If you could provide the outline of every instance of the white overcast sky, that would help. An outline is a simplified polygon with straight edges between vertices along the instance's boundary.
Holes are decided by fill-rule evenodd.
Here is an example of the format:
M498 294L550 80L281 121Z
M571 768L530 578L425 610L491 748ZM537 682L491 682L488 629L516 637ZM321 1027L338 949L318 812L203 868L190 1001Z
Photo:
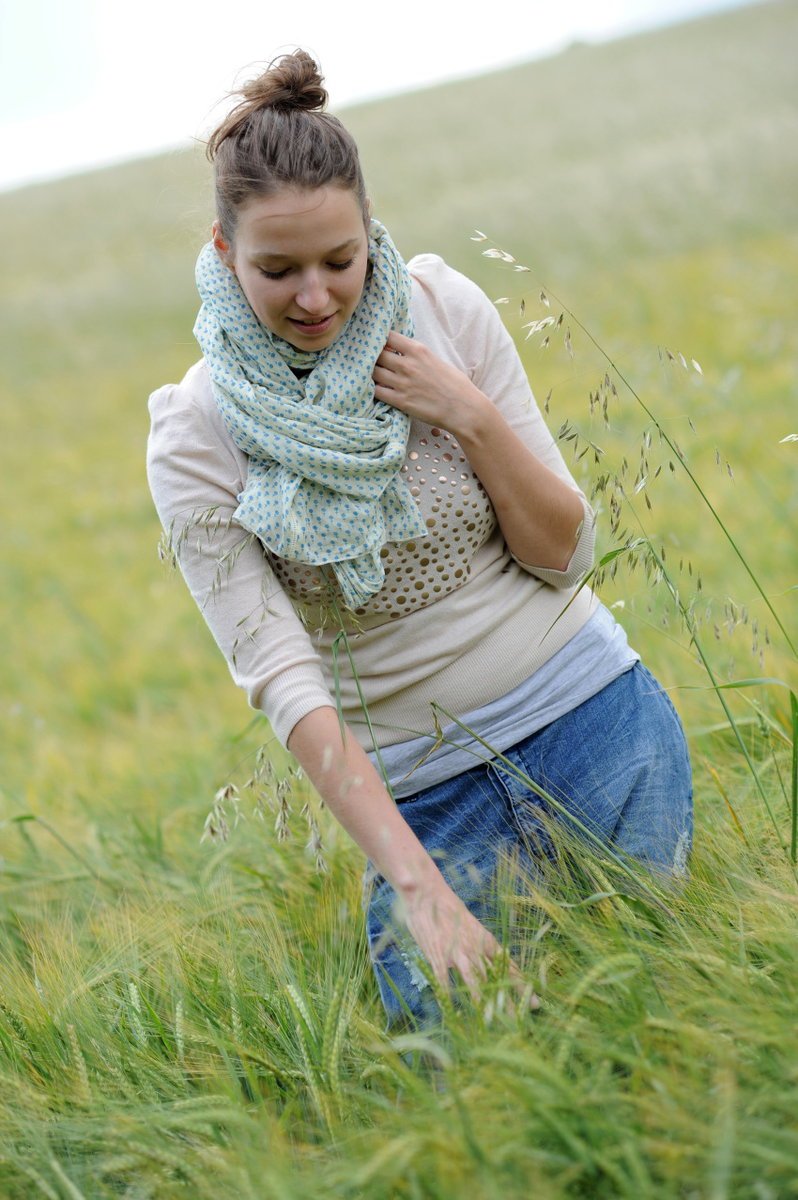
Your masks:
M170 148L206 134L224 109L218 106L228 91L257 64L300 45L317 55L325 75L333 107L476 73L551 53L575 39L604 39L733 6L741 0L490 0L470 10L463 1L409 0L363 3L352 0L214 0L9 0L0 0L0 189Z

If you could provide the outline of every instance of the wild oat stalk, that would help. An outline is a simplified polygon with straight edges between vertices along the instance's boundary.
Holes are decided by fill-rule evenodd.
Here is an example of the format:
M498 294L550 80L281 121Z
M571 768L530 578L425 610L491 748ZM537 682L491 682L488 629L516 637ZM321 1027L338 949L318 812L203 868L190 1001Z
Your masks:
M755 783L782 848L795 867L798 850L798 783L792 788L790 847L786 845L759 773L724 694L725 685L719 682L701 642L692 608L686 605L666 568L664 550L658 553L635 508L632 497L642 491L648 509L652 506L645 490L649 475L647 452L651 444L651 433L647 429L642 443L640 465L631 496L622 481L628 466L626 459L622 463L620 479L616 476L610 498L610 523L613 536L626 539L626 545L605 555L582 582L583 587L591 578L598 583L609 563L613 577L621 556L629 556L630 567L634 566L637 550L644 548L647 573L650 563L654 565L654 582L664 582L689 635ZM539 300L548 309L553 298L561 310L558 318L548 315L525 324L527 339L538 332L562 329L566 313L571 324L582 332L646 415L661 442L673 453L672 469L677 461L744 569L777 625L793 655L798 657L795 645L754 571L677 444L616 362L572 310L548 288L540 287ZM590 411L600 406L606 425L608 392L618 393L606 371L604 381L595 394L590 392ZM509 253L495 246L482 251L485 257L501 261L520 273L532 273ZM622 500L632 513L643 536L635 540L620 530ZM684 355L665 350L668 359L703 375L701 365L694 358L688 363ZM559 439L573 442L576 453L580 436L566 421L559 431ZM570 326L565 326L564 344L570 358L574 357ZM578 457L592 449L596 465L604 452L589 441ZM796 721L793 707L793 777L796 772ZM610 475L603 475L596 486L601 491L609 483ZM487 234L477 230L472 242L487 241ZM541 346L548 348L551 335L547 332ZM521 315L525 315L525 300L522 296L519 308ZM508 304L511 297L502 296L495 303ZM754 646L759 640L754 629ZM720 455L716 450L716 459L720 465ZM727 472L732 476L731 468L727 462ZM696 584L700 592L700 575Z
M792 735L791 804L791 861L795 864L798 851L798 699L794 692L790 692Z
M343 738L344 726L340 695L339 670L338 664L339 642L343 645L348 659L357 691L360 704L368 730L375 756L384 784L392 799L395 798L388 777L373 728L366 700L363 692L350 641L333 585L330 584L329 592L330 604L339 624L339 631L332 646L333 660L333 670L336 687L336 701L341 729Z
M653 412L612 357L570 308L552 291L541 285L540 300L548 307L552 298L574 324L587 338L631 395L655 427L660 438L674 454L748 575L774 619L793 655L798 656L798 651L760 582L726 525L696 476L687 463L683 453L677 443L670 437ZM498 259L511 265L513 270L525 273L531 273L529 268L519 263L507 252L494 247L482 252L485 257ZM565 342L569 356L573 357L570 329L566 329ZM488 239L480 230L471 240L480 242ZM704 373L696 360L691 360L692 367L700 374ZM687 362L683 355L678 355L679 360L687 368ZM502 297L495 303L506 303L510 297ZM558 328L562 321L549 322L548 318L543 318L549 324L554 323ZM676 357L670 351L665 352L672 361Z

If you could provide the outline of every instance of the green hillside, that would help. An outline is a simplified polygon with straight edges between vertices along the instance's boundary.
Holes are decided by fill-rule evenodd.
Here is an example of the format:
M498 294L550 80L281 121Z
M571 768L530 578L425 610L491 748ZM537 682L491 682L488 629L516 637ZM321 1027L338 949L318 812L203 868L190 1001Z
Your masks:
M405 254L438 251L497 298L523 353L533 387L600 514L601 552L620 546L610 533L611 479L630 463L621 530L647 542L634 570L624 554L602 592L686 719L696 773L697 824L693 879L679 897L640 893L591 855L534 899L536 920L524 958L545 1006L536 1024L464 1014L445 1044L424 1045L443 1073L432 1081L383 1036L376 993L358 943L360 857L321 814L330 874L320 879L304 851L303 784L293 790L295 837L283 845L250 812L223 847L198 842L216 788L246 778L269 729L246 709L185 589L157 560L158 527L144 476L148 393L195 361L193 263L213 218L210 172L199 148L0 195L4 248L0 293L0 483L3 509L0 692L3 732L0 887L0 1196L17 1197L521 1197L776 1199L797 1194L793 1039L796 1002L796 873L791 858L794 720L785 681L795 689L797 470L798 396L798 97L795 85L798 3L775 0L485 76L351 109L342 115L359 141L374 205ZM548 349L521 326L567 307ZM720 683L762 677L760 686L712 692L701 654ZM594 395L608 373L608 429ZM482 253L498 246L530 271ZM710 515L713 504L748 566ZM658 580L655 552L674 586Z
M527 66L358 108L344 114L360 142L375 206L407 254L433 249L483 284L490 295L514 298L504 310L511 328L521 334L515 301L526 286L533 302L541 282L563 299L691 442L714 499L734 516L743 543L754 547L765 518L787 529L796 516L788 447L779 446L796 393L794 307L798 122L792 62L798 23L798 4L769 2L601 46L581 46ZM92 570L116 598L112 612L129 611L130 631L138 628L136 580L142 578L155 528L142 473L146 396L158 383L179 378L197 354L191 331L196 304L192 264L213 216L209 171L200 148L0 196L0 217L8 231L2 280L2 345L4 483L30 478L30 428L36 428L36 505L10 537L33 563L48 540L64 541L63 521L92 525L71 565L49 562L60 588L64 570ZM602 364L587 357L585 339L574 331L577 360L523 346L533 386L541 398L553 387L551 422L584 419L588 393ZM735 594L723 544L710 532L695 548L717 588ZM706 378L665 379L655 349L663 344L703 363ZM481 256L482 247L468 240L476 227L534 270L526 277ZM694 540L692 511L676 497L661 514L669 532ZM742 507L712 463L717 448L753 493ZM621 438L637 436L640 414L626 404L613 418ZM165 600L164 621L193 621L178 588ZM772 544L773 591L791 586L791 568ZM33 617L24 581L12 629ZM12 490L6 508L16 511L20 496ZM132 533L119 546L115 534L123 526ZM207 664L222 688L223 669Z
M678 254L795 230L797 124L793 64L798 8L792 1L756 5L601 46L578 45L563 54L508 71L350 109L343 114L358 139L376 209L407 255L431 248L486 283L490 278L466 241L473 227L485 228L552 279L580 282L597 308L605 305L611 282L634 260ZM195 152L178 153L0 196L0 213L13 232L4 274L20 324L32 315L67 330L40 292L45 279L51 305L55 295L91 326L91 309L127 324L145 322L140 289L149 284L149 312L156 347L166 342L165 317L176 338L184 333L195 304L191 272L196 245L206 236L213 209L208 169L199 146Z

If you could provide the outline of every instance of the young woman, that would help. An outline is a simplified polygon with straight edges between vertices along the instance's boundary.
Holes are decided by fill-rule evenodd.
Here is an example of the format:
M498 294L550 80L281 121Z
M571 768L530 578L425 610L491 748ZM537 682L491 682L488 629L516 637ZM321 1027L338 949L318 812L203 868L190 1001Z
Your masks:
M151 396L150 484L162 523L171 535L185 579L240 686L301 764L326 803L371 861L367 933L388 1018L429 1015L435 1005L417 950L443 985L453 970L477 996L486 965L501 949L491 926L491 883L502 850L533 860L548 849L545 817L557 816L663 873L684 871L692 830L690 769L682 729L669 699L630 649L622 629L579 581L592 563L594 519L534 404L520 360L492 304L476 286L433 254L420 255L405 265L384 227L371 217L355 143L338 120L324 111L326 95L314 60L301 51L284 57L243 89L241 101L208 141L216 178L217 218L196 266L201 306L194 331L204 356L178 385L163 386ZM519 773L532 779L557 803L550 805L520 782ZM518 769L509 770L465 730L471 730Z

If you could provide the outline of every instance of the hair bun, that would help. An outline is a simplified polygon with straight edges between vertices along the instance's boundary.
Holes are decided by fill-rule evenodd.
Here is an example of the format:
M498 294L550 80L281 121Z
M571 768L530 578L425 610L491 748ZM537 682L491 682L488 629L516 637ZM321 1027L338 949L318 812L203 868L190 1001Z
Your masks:
M298 50L273 60L262 74L242 87L241 93L247 106L256 107L269 107L281 109L324 110L328 97L318 65L307 51Z
M318 64L308 52L300 49L275 59L261 74L244 85L234 96L237 103L207 139L207 156L214 164L217 216L228 242L233 239L240 209L253 197L267 198L285 187L310 191L332 185L351 191L360 206L366 227L369 219L364 180L355 141L336 116L324 111L328 97Z

